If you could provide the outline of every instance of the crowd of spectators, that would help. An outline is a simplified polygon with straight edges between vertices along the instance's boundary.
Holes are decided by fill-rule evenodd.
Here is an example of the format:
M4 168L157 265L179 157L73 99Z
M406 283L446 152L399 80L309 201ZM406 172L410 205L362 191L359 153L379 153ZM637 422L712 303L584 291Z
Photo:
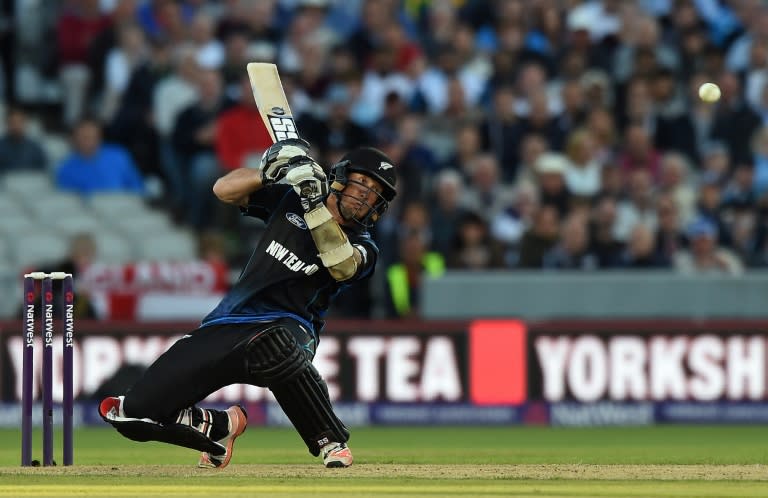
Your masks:
M237 229L238 221L219 212L209 187L227 170L254 165L269 142L250 94L245 65L249 61L276 61L302 136L312 144L312 154L328 167L350 148L363 144L376 146L392 157L397 167L400 195L374 234L382 248L381 284L389 290L390 314L406 316L418 309L418 287L422 273L437 275L448 269L532 269L555 270L655 269L694 273L741 274L747 268L768 266L768 6L757 0L110 0L63 0L45 41L51 63L40 70L58 82L61 98L54 118L46 121L52 132L70 133L73 152L59 165L47 165L60 188L86 194L93 189L125 189L156 197L178 222L200 231ZM0 172L17 167L46 168L40 146L23 135L25 114L45 112L30 102L14 105L13 74L21 59L5 56L7 108L7 132L0 140ZM718 103L701 102L696 91L703 82L717 82L723 93ZM368 288L345 303L347 311L371 309Z

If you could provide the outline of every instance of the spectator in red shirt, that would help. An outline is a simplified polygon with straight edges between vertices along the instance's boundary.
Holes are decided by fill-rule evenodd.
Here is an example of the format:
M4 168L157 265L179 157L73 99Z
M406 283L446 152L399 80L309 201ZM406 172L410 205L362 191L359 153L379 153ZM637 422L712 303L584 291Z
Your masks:
M94 39L111 24L111 19L100 12L99 0L68 0L64 5L62 13L57 22L56 32L57 36L56 44L57 48L61 82L64 96L64 119L66 124L71 125L80 118L84 110L87 87L91 76L88 67L89 48Z
M217 155L221 164L225 170L230 171L245 166L250 163L257 164L262 152L272 144L272 140L267 131L253 98L249 80L246 74L241 80L240 89L240 97L238 103L222 114L217 122L215 145Z
M653 179L654 183L658 182L660 175L660 167L661 157L659 153L653 146L651 139L643 126L637 124L633 124L627 127L625 134L625 144L619 158L620 167L623 174L624 184L628 185L629 179L635 171L642 170L647 171Z

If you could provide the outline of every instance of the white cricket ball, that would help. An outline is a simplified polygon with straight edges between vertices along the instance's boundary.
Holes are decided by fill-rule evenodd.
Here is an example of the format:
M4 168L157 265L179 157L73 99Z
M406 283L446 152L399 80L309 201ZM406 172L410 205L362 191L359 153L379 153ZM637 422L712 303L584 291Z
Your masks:
M712 83L703 83L699 88L698 92L701 99L705 102L712 103L718 101L721 95L721 90L716 84Z

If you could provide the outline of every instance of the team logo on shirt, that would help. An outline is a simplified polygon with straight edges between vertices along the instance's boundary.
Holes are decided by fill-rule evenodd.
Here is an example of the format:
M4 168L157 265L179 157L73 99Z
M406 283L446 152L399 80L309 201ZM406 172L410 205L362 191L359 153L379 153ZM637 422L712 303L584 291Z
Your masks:
M302 217L296 214L288 211L285 215L287 220L294 225L299 228L305 230L307 229L307 225Z

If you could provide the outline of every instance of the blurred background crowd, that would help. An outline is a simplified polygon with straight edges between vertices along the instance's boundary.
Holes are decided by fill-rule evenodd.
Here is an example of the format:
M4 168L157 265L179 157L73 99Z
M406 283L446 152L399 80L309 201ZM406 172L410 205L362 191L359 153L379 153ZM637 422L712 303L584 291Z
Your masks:
M215 200L210 190L216 178L235 168L255 166L268 141L250 91L245 65L253 60L277 62L301 134L313 145L312 153L326 168L355 145L374 145L395 160L400 196L373 233L383 251L376 276L342 298L333 313L350 317L418 315L420 279L457 270L600 271L626 269L741 275L748 269L768 266L768 7L760 0L71 0L57 1L5 0L0 21L0 48L3 128L0 134L0 174L7 178L0 193L0 253L19 270L41 263L41 248L55 246L75 269L101 257L122 263L133 258L200 258L230 269L235 278L261 228ZM37 212L65 239L19 246L20 219ZM699 100L697 89L704 82L717 82L723 94L713 105ZM44 175L51 189L33 199L24 200L34 173ZM42 197L62 199L41 213L35 210ZM142 210L152 222L130 217ZM65 206L83 208L66 217Z

